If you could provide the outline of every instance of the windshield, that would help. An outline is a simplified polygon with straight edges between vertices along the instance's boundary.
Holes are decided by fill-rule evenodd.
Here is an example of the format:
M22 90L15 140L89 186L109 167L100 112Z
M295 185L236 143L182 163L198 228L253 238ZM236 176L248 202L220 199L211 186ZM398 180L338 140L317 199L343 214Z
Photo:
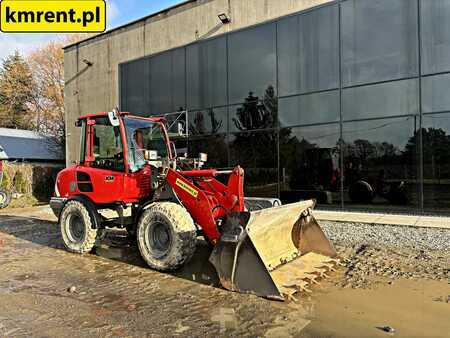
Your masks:
M128 150L128 160L131 172L135 172L143 168L146 162L144 158L144 150L156 151L158 159L164 158L168 157L168 153L163 129L161 124L156 122L128 117L125 117L124 120L127 138Z

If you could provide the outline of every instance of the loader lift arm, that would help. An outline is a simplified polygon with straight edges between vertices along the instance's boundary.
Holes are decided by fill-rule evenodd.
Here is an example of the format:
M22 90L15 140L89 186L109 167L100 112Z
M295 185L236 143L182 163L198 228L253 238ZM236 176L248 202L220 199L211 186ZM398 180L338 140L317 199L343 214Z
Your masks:
M239 166L231 172L226 186L214 178L219 173L215 170L199 170L179 172L169 169L166 179L182 203L202 230L207 238L211 243L216 244L220 238L221 234L217 225L217 220L227 217L231 213L244 211L243 182L243 171Z

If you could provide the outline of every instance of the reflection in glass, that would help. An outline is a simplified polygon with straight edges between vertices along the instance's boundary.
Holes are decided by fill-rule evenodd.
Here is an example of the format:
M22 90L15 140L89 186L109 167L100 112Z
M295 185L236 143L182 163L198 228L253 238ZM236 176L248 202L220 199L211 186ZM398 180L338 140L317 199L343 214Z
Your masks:
M243 102L250 92L257 96L262 96L268 87L276 88L276 24L266 24L257 27L230 34L228 37L228 45L229 81L228 85L229 91L229 102L230 104Z
M432 115L427 115L423 117L422 141L423 147L424 183L424 203L425 211L434 212L439 211L448 214L450 213L450 114L434 114Z
M346 207L354 206L365 209L377 209L381 211L394 208L402 210L409 210L414 211L418 204L418 183L417 179L418 151L419 138L417 133L419 121L418 117L405 117L379 120L344 123L342 147L344 159L344 195Z
M150 65L150 90L149 94L150 104L153 113L164 113L177 111L185 107L185 48L179 49L167 52L154 56L149 59Z
M448 71L450 71L450 2L447 0L435 0L431 1L421 1L421 23L422 45L421 61L422 63L422 73L427 74Z
M227 64L226 37L222 37L191 45L186 47L187 101L188 109L199 109L207 107L227 105Z
M242 131L273 128L277 126L278 100L273 87L269 86L266 90L262 101L251 92L242 105L233 107L230 108L230 131Z
M411 79L373 85L343 89L343 120L350 120L372 118L412 114L418 114L418 83L416 79Z
M227 131L227 107L223 108L212 108L199 111L195 111L189 112L189 135L198 135L213 134L222 133Z
M319 93L283 98L279 99L279 117L281 127L288 126L306 124L314 124L331 122L335 122L339 121L339 90L331 91Z
M337 204L340 200L340 193L339 146L339 124L324 125L296 128L285 128L280 130L280 196L284 202L294 202L304 199L315 198L319 204Z
M172 51L172 63L171 84L172 88L170 93L165 94L172 97L171 112L175 111L182 110L186 107L186 87L185 68L186 70L185 61L185 48L180 48Z
M339 18L338 6L327 6L281 20L277 24L278 75L280 96L292 95L314 91L325 90L338 87L339 65Z
M422 78L422 104L424 113L435 112L441 112L450 111L450 96L448 93L450 86L450 74L443 74L439 75L429 76Z
M226 168L228 165L228 149L226 141L226 135L221 135L211 136L207 138L190 138L188 142L188 156L192 158L198 158L199 153L206 153L208 156L208 160L204 167L205 168Z
M171 60L170 51L162 54L157 55L150 58L150 90L149 94L150 106L153 113L166 112L170 112L172 108L171 100L172 96L167 94L171 92Z
M230 168L240 164L245 170L245 187L247 196L252 197L278 197L278 172L277 165L278 157L277 144L278 134L276 130L268 130L270 131L259 132L231 134L229 138L230 161L229 162Z
M342 62L343 82L344 86L348 86L373 82L383 81L418 75L418 29L417 10L418 6L416 0L393 0L389 1L381 0L349 0L342 2L341 30L342 34Z
M148 59L143 59L123 64L120 66L121 78L120 85L121 83L121 110L131 112L136 114L149 112L150 110L147 92L148 94L149 82L149 66Z

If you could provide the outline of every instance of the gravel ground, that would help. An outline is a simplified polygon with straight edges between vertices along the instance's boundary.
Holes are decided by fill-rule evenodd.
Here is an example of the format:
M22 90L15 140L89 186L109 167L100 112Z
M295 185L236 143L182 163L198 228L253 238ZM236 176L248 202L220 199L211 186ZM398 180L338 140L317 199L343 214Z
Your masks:
M320 221L320 224L329 238L334 242L340 245L347 246L358 244L374 245L395 248L405 248L428 251L440 251L450 253L450 230L446 229L414 227L356 223Z
M442 229L356 223L350 223L321 221L321 226L326 234L335 245L345 267L344 277L335 284L342 287L363 288L368 288L380 283L394 284L394 280L403 279L424 279L450 282L450 230Z

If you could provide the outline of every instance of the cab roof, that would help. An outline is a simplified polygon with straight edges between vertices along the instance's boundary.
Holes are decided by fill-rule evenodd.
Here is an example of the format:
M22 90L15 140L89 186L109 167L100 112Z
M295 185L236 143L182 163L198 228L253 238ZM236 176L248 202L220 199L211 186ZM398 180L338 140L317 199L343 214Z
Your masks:
M149 120L149 121L160 122L166 122L166 118L158 116L149 117L145 117L133 115L128 112L119 112L118 114L123 117L124 116L128 116L133 118ZM92 113L83 115L78 118L78 121L90 118L101 117L106 117L108 116L108 112L99 112L95 113Z

